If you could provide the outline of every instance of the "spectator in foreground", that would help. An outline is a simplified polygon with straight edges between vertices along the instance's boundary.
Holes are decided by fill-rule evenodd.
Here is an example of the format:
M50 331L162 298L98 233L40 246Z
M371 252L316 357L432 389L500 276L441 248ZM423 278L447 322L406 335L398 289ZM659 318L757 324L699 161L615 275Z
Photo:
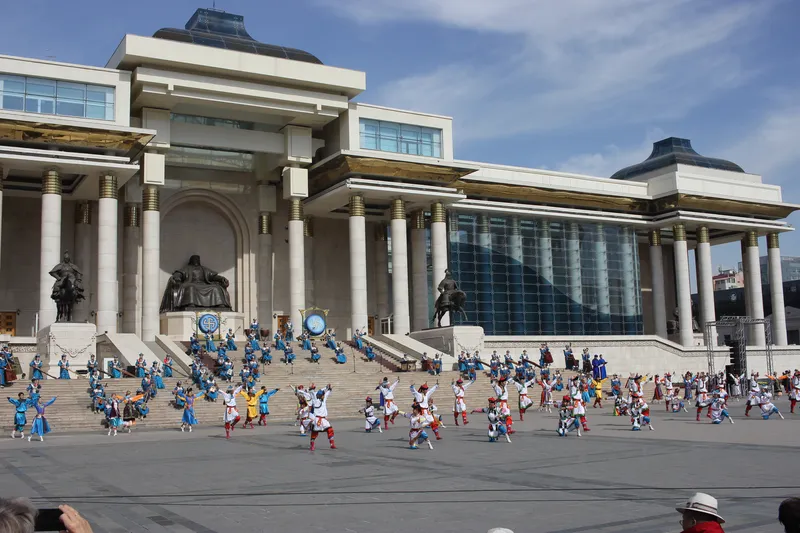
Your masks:
M704 493L696 493L684 504L677 506L676 510L681 513L682 517L680 521L682 528L682 533L725 533L721 526L725 521L718 513L718 503L716 498Z
M10 499L0 498L0 532L7 533L34 533L37 510L29 500L24 498ZM92 533L91 527L87 520L80 516L77 510L67 505L58 506L62 513L60 519L64 527L63 531L70 533Z
M800 533L800 498L795 497L784 500L779 506L778 515L779 522L782 524L786 533Z

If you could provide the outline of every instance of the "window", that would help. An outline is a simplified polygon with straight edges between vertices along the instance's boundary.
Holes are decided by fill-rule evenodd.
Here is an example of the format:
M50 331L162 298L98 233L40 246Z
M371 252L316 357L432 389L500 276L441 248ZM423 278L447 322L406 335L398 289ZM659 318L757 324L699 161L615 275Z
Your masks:
M438 129L367 119L360 119L360 147L363 149L441 158L442 131Z
M0 74L0 109L32 113L87 118L99 120L114 120L115 114L114 103L115 91L113 87L100 86L40 78L18 76L7 74Z
M230 128L235 129L252 130L256 130L256 124L252 122L227 119L172 113L171 112L170 119L175 122L199 125Z

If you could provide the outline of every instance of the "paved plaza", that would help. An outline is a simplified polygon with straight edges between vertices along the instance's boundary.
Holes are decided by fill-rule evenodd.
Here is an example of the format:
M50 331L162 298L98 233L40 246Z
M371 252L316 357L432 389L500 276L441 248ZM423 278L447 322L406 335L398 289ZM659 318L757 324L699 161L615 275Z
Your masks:
M742 416L744 403L732 403L736 424L695 423L693 414L671 415L654 407L655 431L630 432L627 419L589 409L591 433L581 438L556 436L556 416L530 413L525 423L514 423L518 431L511 444L486 442L484 415L473 415L468 427L448 426L434 450L407 450L403 420L384 434L364 434L360 420L335 421L338 450L330 450L323 436L313 454L291 424L275 424L266 429L237 430L230 441L224 440L222 428L205 425L191 434L161 430L108 437L103 433L66 435L56 432L43 443L4 439L0 443L0 496L30 496L41 507L66 502L81 510L99 532L341 531L346 532L485 532L500 525L518 532L576 533L586 531L632 532L680 530L674 504L701 489L720 499L721 514L727 518L726 531L782 531L775 517L782 498L799 494L800 464L798 460L800 417L766 421ZM777 404L788 412L784 401Z

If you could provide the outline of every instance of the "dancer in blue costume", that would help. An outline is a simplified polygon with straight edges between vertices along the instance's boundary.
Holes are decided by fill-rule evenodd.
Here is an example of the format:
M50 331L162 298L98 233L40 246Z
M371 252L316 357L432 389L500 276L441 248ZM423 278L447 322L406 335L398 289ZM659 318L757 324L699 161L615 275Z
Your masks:
M260 362L267 365L271 364L272 360L271 350L268 344L265 342L261 348L261 353Z
M143 389L137 389L137 395L138 399L132 400L135 407L139 414L142 418L146 418L149 413L149 408L147 404L147 399L148 397L146 393Z
M267 424L267 420L266 418L269 413L269 409L268 405L269 399L272 396L280 390L279 388L274 389L270 391L267 391L265 386L261 386L261 394L258 399L259 403L258 407L259 409L259 418L258 425L261 426L261 425L266 426Z
M183 408L186 402L182 399L184 395L184 389L181 381L178 381L172 392L175 399L174 403L176 408Z
M5 374L5 371L8 365L7 361L4 356L0 356L0 387L4 387L8 385Z
M150 375L146 375L141 382L141 390L144 395L148 399L157 395L157 390L155 384Z
M229 356L227 356L227 349L223 343L221 342L217 352L218 354L218 359L221 358L225 360L229 358Z
M472 357L472 362L474 366L477 371L483 371L484 367L479 357L479 355L477 351L476 352L473 358Z
M122 378L122 366L117 357L115 356L112 361L108 362L108 372L113 379L118 379Z
M45 416L45 412L46 408L53 404L58 399L54 396L51 400L43 404L39 404L38 399L30 404L36 411L36 416L32 424L31 433L27 440L30 442L33 435L39 435L39 440L43 442L43 436L51 431L51 427L48 422Z
M286 347L286 346L280 332L276 332L274 336L275 346L276 350L283 351L285 351Z
M226 334L226 344L227 350L236 351L237 347L235 343L235 335L231 327Z
M248 339L248 342L252 350L255 351L260 349L259 342L255 334L251 332Z
M214 353L218 352L215 344L210 334L208 333L204 333L205 345L205 350L210 353L212 352Z
M31 399L38 399L40 395L41 389L41 385L37 379L34 379L26 388L26 392Z
M169 378L173 378L173 369L174 361L168 354L164 360L163 367L164 377Z
M189 432L192 432L193 425L197 425L199 423L195 415L194 406L196 400L201 398L207 393L203 392L195 396L191 388L189 388L184 396L184 394L175 397L179 399L184 409L181 426L179 427L183 433L188 425Z
M205 392L206 399L211 402L216 402L219 394L219 389L214 379L210 378L206 383Z
M364 347L364 343L362 338L363 334L360 330L356 330L352 337L357 349L360 351L362 351Z
M256 337L256 339L260 340L260 328L259 323L257 318L253 318L250 325L250 333L253 333Z
M233 367L233 363L228 359L223 365L221 371L220 376L223 381L231 382L233 378L234 371Z
M100 365L98 361L97 362L96 357L93 353L90 357L90 359L87 363L87 367L88 375L91 375L95 370L99 370L100 369Z
M294 364L295 358L296 360L296 356L291 345L287 344L284 353L285 364Z
M147 372L147 364L144 358L143 354L140 353L135 363L135 376L138 378L144 378Z
M99 413L102 409L102 405L105 400L105 395L106 395L104 387L102 383L97 383L91 392L92 405L92 409L93 413Z
M19 393L17 399L7 397L9 403L15 406L16 410L14 420L14 428L11 437L16 439L16 432L20 432L20 438L24 438L24 429L27 423L26 413L28 409L32 404L30 399L25 398L23 393Z
M332 350L336 351L336 335L330 328L325 336L325 345Z
M305 351L310 351L312 346L311 340L310 339L310 335L307 333L303 333L300 337L302 341L302 349Z
M190 338L190 349L193 355L197 355L201 350L201 345L196 335L196 334L193 333Z
M365 348L365 354L367 358L367 360L371 362L375 360L376 356L372 347L370 344L367 344Z
M311 361L319 364L321 357L319 350L315 344L312 344L311 351L310 349L311 355Z
M43 363L39 354L36 354L35 358L31 361L30 365L31 371L31 375L32 379L36 379L39 380L43 379Z
M440 354L435 354L434 358L432 362L432 371L434 375L440 375L442 370L442 361L440 357Z
M98 384L102 379L102 375L101 375L99 370L94 370L89 376L90 388L94 388L96 384Z
M252 376L257 380L261 377L258 364L256 360L252 360L249 364L250 371Z
M165 388L161 374L164 373L158 361L154 361L150 369L150 374L154 382L157 389L163 389Z
M294 342L295 338L294 333L294 326L290 318L285 325L285 338L286 342Z
M240 371L239 376L241 380L242 384L246 384L250 375L250 369L247 367L243 367Z
M61 360L58 363L59 369L59 379L63 379L67 380L71 379L69 371L69 362L65 354L61 356Z
M344 364L347 362L347 358L341 346L336 347L336 360L337 364Z

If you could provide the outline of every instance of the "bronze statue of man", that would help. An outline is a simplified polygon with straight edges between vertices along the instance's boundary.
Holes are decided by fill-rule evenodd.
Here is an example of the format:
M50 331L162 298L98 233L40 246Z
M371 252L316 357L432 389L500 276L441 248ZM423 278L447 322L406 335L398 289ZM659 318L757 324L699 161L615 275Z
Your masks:
M168 281L161 303L160 312L203 309L212 309L231 310L230 297L227 290L229 283L226 278L206 267L201 265L199 255L192 255L187 265L181 269L175 271Z
M440 295L437 301L440 307L443 308L450 306L450 297L458 288L457 282L453 279L451 271L446 268L443 278L438 285L437 289Z
M75 304L85 299L81 273L77 266L71 262L71 258L69 252L65 251L62 262L53 267L49 273L55 280L50 297L56 302L58 312L57 317L57 321L71 321L72 317L72 309Z

